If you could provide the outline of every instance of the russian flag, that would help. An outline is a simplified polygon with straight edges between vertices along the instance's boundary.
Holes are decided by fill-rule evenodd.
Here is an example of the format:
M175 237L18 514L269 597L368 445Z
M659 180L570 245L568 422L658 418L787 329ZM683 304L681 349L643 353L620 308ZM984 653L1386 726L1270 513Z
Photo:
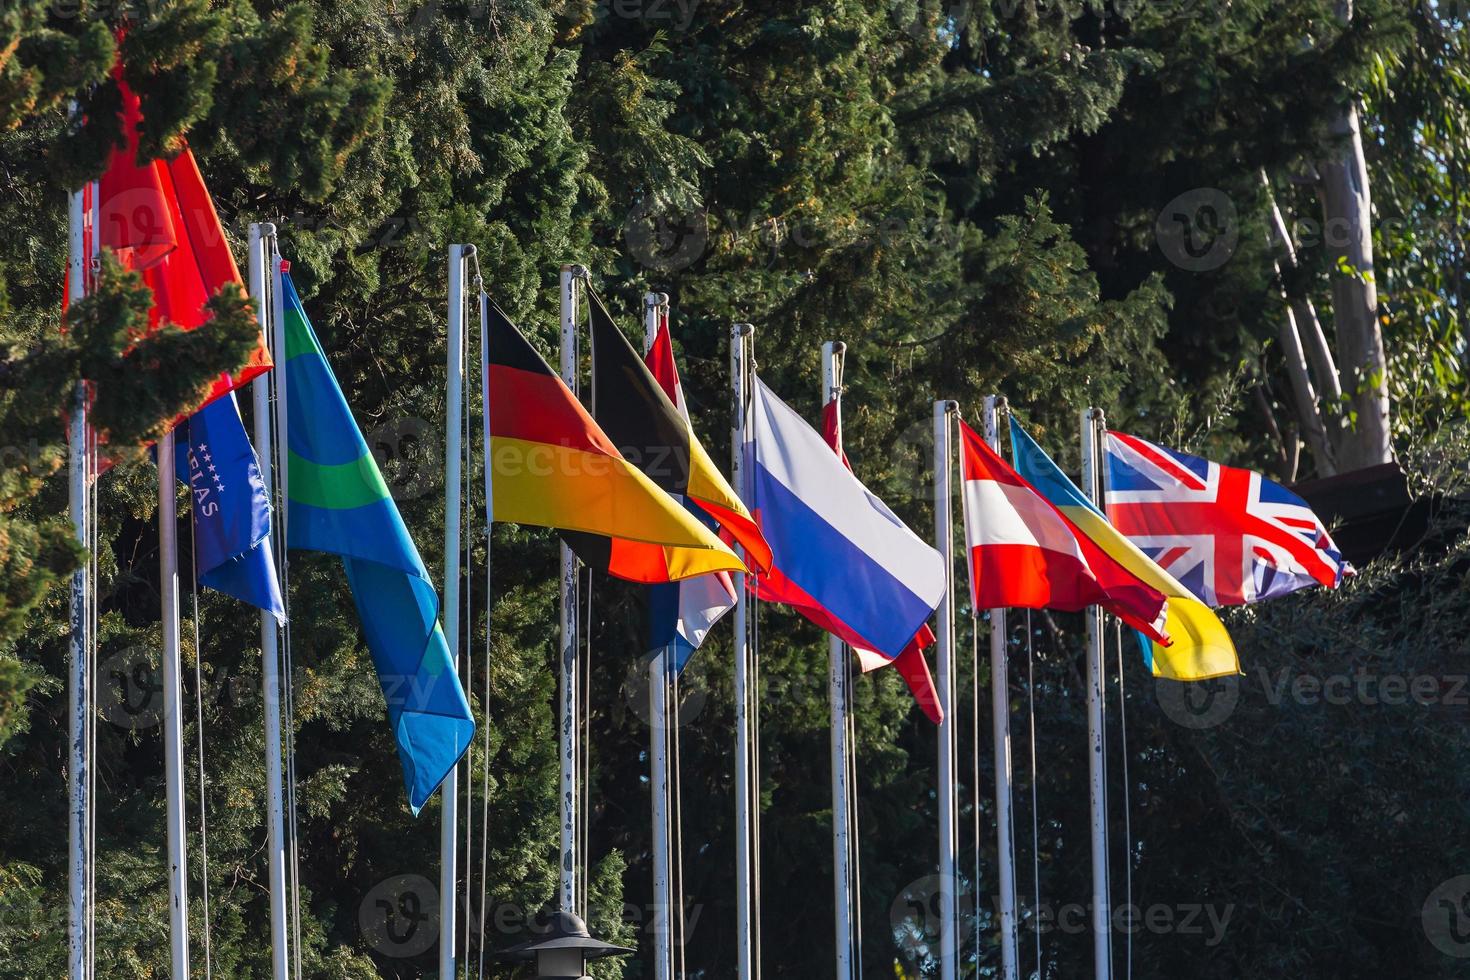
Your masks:
M759 598L788 604L847 643L896 660L925 625L943 598L945 582L942 556L912 532L848 470L826 441L759 379L754 377L744 448L747 488L752 511L773 554L772 569L758 579Z
M941 724L944 715L935 684L923 651L936 642L936 636L926 623L918 632L898 658L892 659L865 647L849 643L849 647L862 672L866 673L893 664L904 679L919 706L934 724ZM837 454L850 473L852 468L842 445L841 414L838 399L832 398L824 405L822 419L822 435L824 440ZM757 585L758 598L761 591Z
M1164 631L1168 603L1165 595L1140 580L1078 530L1064 514L1012 468L971 428L961 421L964 525L971 572L972 598L976 608L1046 608L1075 611L1098 604L1133 627L1164 644L1171 642Z

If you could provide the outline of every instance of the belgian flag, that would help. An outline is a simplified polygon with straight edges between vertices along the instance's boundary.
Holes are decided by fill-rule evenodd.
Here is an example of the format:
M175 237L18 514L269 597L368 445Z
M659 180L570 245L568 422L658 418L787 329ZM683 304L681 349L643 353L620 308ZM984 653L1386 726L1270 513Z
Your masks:
M594 293L588 290L592 357L592 416L624 456L666 493L691 500L720 526L728 536L743 546L752 568L770 569L773 554L750 513L712 461L686 420Z
M486 419L490 449L492 520L555 528L584 563L619 578L641 583L665 583L719 571L745 571L745 566L727 545L623 456L559 377L499 308L489 303L486 326Z

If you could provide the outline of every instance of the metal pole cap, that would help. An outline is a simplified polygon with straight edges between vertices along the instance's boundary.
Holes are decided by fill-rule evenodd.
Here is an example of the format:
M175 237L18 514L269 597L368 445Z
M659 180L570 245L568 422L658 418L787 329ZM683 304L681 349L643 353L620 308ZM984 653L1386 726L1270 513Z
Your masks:
M534 959L537 953L555 950L580 950L585 960L635 953L635 949L613 945L591 937L584 921L573 913L558 911L547 915L544 929L532 929L537 937L496 954L496 959L509 962L526 962Z

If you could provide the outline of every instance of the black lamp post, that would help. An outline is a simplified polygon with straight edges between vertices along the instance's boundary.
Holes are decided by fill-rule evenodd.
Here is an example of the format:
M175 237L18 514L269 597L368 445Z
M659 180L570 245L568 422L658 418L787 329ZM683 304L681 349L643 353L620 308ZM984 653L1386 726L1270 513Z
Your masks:
M549 916L546 929L534 939L502 951L495 958L508 962L535 962L538 980L584 980L587 961L603 957L632 954L634 949L613 945L591 937L583 920L574 914L557 911Z

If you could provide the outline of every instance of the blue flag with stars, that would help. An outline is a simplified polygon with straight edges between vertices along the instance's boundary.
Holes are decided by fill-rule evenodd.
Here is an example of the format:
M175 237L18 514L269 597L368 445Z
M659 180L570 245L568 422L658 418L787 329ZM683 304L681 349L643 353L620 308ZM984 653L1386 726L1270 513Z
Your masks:
M196 569L199 583L269 612L284 621L285 611L269 541L271 528L270 501L253 448L248 438L233 394L212 401L189 418L177 433L176 471L179 480L190 487Z

